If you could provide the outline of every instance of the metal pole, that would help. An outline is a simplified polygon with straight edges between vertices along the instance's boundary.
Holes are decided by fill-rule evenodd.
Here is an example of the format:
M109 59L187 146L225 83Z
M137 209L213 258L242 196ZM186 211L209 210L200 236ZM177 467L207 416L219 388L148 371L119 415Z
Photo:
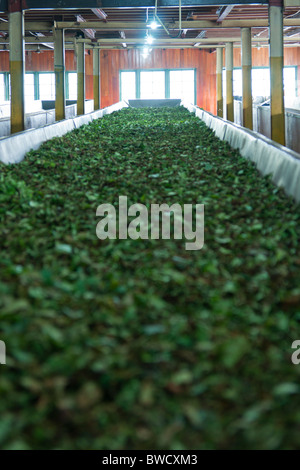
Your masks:
M25 71L25 65L24 23L24 13L22 9L22 1L9 1L9 28L10 50L9 55L11 83L11 134L25 130L25 91L24 87Z
M234 114L233 91L233 43L226 43L225 50L226 75L226 119L230 121L234 122Z
M66 116L65 109L66 105L65 88L65 55L64 34L64 30L55 30L54 35L54 65L56 81L56 100L55 105L56 121L63 120Z
M223 48L218 48L216 52L217 54L216 75L217 73L217 116L222 117L223 117L223 78L222 74L223 70Z
M94 49L93 52L93 79L94 99L94 110L99 110L100 108L100 50L98 49Z
M241 32L242 46L242 93L243 115L243 126L253 130L252 101L252 79L251 75L252 61L251 34L251 28L242 28Z
M78 88L77 111L77 115L81 115L85 114L85 43L81 42L77 44L77 76Z
M270 0L269 5L269 26L270 44L269 48L270 54L270 84L271 88L270 92L271 100L271 139L285 146L285 126L284 103L283 80L283 4L282 0Z

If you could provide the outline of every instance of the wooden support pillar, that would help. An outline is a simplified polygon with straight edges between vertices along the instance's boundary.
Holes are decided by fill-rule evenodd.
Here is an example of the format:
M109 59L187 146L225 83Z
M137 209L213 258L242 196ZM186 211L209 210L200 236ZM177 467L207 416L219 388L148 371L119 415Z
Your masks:
M93 79L94 99L94 110L99 110L100 108L100 50L95 48L93 51Z
M252 79L251 75L252 63L252 57L251 34L251 28L241 28L242 50L242 94L243 116L243 126L253 130L253 123L252 100Z
M225 50L225 54L226 76L226 119L230 121L234 122L234 113L233 90L233 42L229 43L226 43Z
M269 28L270 44L269 48L270 64L270 84L271 88L270 92L271 100L271 139L285 146L285 126L284 103L283 78L283 0L269 0Z
M20 0L15 1L9 0L9 29L10 51L9 55L11 84L11 134L25 130L25 91L24 87L25 73L25 62L24 25L24 13L22 9L22 1Z
M77 115L81 115L85 114L85 58L85 46L84 42L77 43L77 79L78 87L77 110Z
M62 29L60 30L55 30L54 35L54 64L56 83L56 96L55 109L56 121L65 119L66 115L66 108L65 85L65 53L64 34L64 30Z
M221 47L217 48L216 52L217 56L216 72L217 76L217 116L222 117L223 117L223 48Z

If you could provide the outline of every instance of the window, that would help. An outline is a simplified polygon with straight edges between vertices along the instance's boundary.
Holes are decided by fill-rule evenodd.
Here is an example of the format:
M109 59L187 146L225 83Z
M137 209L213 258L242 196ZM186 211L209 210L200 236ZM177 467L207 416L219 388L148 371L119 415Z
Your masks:
M120 99L132 99L136 98L147 99L154 99L177 98L193 103L195 103L196 90L196 76L195 69L167 69L165 70L146 70L124 71L120 71Z
M69 72L67 75L67 88L68 92L67 95L67 99L72 100L77 100L77 73L75 72Z
M122 71L121 74L121 90L120 88L121 96L121 100L125 100L132 99L136 98L136 72L126 71Z
M233 72L233 95L236 96L242 96L242 70L240 69L234 69Z
M296 98L296 67L284 67L284 89L285 97L293 99L294 98Z
M53 73L40 73L39 76L39 95L41 100L55 100L55 74Z
M269 97L270 95L270 73L269 68L253 68L252 71L252 94L254 98L258 96Z
M257 68L253 67L252 70L252 94L254 98L259 96L266 97L266 98L270 96L270 71L268 67L262 68ZM296 95L296 67L290 66L292 67L284 67L284 86L285 96L293 99ZM242 69L233 69L233 96L242 96ZM223 68L223 86L224 94L226 94L226 72Z
M5 90L5 77L4 73L0 73L0 103L4 102L5 100L6 95Z
M141 71L140 76L140 98L145 99L165 99L165 71Z
M34 74L32 73L26 73L25 76L25 100L32 101L35 99L35 93Z
M6 76L6 88L7 100L11 100L11 80L10 73L7 73Z
M233 72L233 96L235 97L240 96L241 98L242 94L242 70L240 69L234 69ZM226 95L226 69L223 69L223 94Z
M170 70L170 98L180 98L184 100L194 104L195 100L195 74L194 70Z

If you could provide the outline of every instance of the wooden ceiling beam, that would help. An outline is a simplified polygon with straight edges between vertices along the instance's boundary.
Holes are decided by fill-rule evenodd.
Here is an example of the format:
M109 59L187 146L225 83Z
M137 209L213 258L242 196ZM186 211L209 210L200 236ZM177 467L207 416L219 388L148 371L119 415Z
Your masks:
M258 19L248 20L240 19L238 20L225 20L221 23L207 20L193 21L186 21L182 22L182 29L192 30L211 29L231 29L245 27L268 28L268 19ZM145 23L135 22L93 22L87 21L84 26L87 28L94 29L98 31L112 31L141 30L146 30L147 28ZM82 29L82 23L76 22L65 22L29 21L25 21L25 31L42 32L53 31L54 26L59 29ZM289 26L300 27L300 18L286 18L284 21L284 26ZM8 32L9 23L0 21L0 32ZM167 24L167 28L180 30L178 22Z
M96 31L94 29L84 28L85 29L81 29L81 30L87 37L91 39L95 39L95 35ZM85 17L84 19L82 16L83 15L76 15L77 22L82 23L86 23Z
M54 29L54 23L52 22L46 22L38 21L40 22L31 21L27 21L29 22L25 22L25 29L28 33L29 31L36 32L42 32L53 31ZM0 31L6 32L7 31L8 33L9 27L9 22L0 22ZM79 26L78 29L80 29Z
M177 44L179 49L181 45L190 44L213 44L233 42L241 42L241 36L237 36L235 37L219 37L198 39L192 38L165 38L161 39L157 38L153 44L153 45L159 45L162 49L164 44ZM102 39L98 39L97 42L91 41L87 39L78 39L77 42L84 42L88 44L101 44L105 45L109 44L113 45L118 44L122 44L123 40L116 38L104 38ZM144 44L144 38L127 38L126 41L127 44ZM269 42L269 37L264 37L262 38L252 38L252 41L255 43ZM285 38L285 42L300 41L300 36L296 36L298 37Z
M182 29L193 30L203 29L226 28L257 27L268 27L268 19L254 19L250 20L244 19L240 19L236 20L225 20L218 24L216 21L207 20L191 21L182 21ZM132 30L148 30L146 23L136 22L94 22L88 21L85 26L98 31L116 31L123 30L121 31ZM59 22L55 22L55 27L58 29L80 29L80 23L76 22ZM286 18L284 21L284 26L300 26L300 18ZM164 25L169 29L179 30L179 22L166 24ZM1 31L1 24L0 29Z

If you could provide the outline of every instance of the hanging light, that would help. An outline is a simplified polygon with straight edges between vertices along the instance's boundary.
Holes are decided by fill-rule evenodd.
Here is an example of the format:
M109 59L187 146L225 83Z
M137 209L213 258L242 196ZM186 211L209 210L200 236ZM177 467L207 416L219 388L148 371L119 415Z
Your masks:
M150 50L149 51L149 47L145 46L143 49L143 53L142 54L144 58L147 58L149 54Z
M157 29L159 26L160 26L156 20L153 20L149 25L149 27L153 30Z
M151 22L150 18L149 20L149 16L148 7L147 10L146 25L149 29L150 28L154 30L157 29L160 25L158 21L156 21L157 9L157 0L156 0L155 5L155 11Z
M151 29L154 30L161 26L158 21L157 21L154 17L152 21L148 20L147 19L146 26L146 27Z
M147 32L146 41L150 46L153 42L154 40L154 38L150 35L152 34L148 34Z

